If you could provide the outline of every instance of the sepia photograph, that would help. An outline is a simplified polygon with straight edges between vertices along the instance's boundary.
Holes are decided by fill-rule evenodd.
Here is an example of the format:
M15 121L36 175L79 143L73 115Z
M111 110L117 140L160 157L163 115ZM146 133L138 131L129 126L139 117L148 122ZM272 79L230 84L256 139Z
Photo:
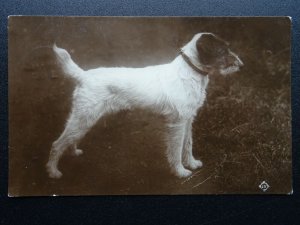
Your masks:
M9 197L28 196L130 195L188 195L211 194L292 194L291 103L291 19L287 17L90 17L10 16L8 20L9 122L9 183L8 192Z

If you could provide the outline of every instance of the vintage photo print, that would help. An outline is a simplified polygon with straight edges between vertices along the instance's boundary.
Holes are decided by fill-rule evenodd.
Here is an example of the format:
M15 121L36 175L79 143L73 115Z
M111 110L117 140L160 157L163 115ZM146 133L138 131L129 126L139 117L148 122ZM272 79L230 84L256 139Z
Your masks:
M230 194L292 194L291 119L290 67L291 61L291 20L287 17L71 17L11 16L8 21L9 41L9 196L113 195L135 195Z

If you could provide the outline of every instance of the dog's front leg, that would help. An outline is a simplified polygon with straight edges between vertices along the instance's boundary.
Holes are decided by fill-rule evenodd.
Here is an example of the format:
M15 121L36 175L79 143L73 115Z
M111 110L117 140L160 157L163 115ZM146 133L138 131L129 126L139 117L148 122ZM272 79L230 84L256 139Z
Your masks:
M167 158L171 168L171 172L177 176L181 178L187 177L191 175L192 173L191 171L185 168L184 167L182 163L182 152L184 140L185 135L186 121L181 121L177 122L173 122L168 124L167 143Z
M185 130L185 134L183 150L183 155L182 153L183 161L183 165L188 168L193 170L202 167L202 163L200 160L196 160L193 155L192 152L192 142L193 144L192 137L192 125L193 119L190 119L186 124Z

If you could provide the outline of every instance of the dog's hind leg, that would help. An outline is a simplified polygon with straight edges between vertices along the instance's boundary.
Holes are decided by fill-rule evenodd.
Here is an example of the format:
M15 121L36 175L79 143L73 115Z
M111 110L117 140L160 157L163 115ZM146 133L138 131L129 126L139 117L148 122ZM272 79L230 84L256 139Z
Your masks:
M58 169L57 166L60 158L64 152L68 147L72 145L73 140L71 133L72 133L71 128L69 122L61 135L57 140L53 142L48 162L46 165L47 170L50 178L59 178L63 175L62 174Z
M182 152L184 139L185 131L185 126L186 122L184 121L179 121L181 122L170 123L168 124L167 141L167 158L171 167L171 171L177 176L181 178L187 177L191 175L192 173L191 171L185 168L184 167L182 163Z
M49 177L54 178L60 178L63 174L57 169L58 163L60 158L63 154L69 147L77 147L76 144L90 129L97 121L103 114L103 110L97 111L96 114L94 110L90 110L86 107L84 113L78 113L77 109L73 111L66 125L65 129L61 135L53 144L50 153L49 160L46 166L49 174ZM82 153L82 151L76 148L74 149L76 154L78 155Z
M193 119L191 119L186 123L185 132L185 136L184 141L182 158L183 160L183 165L188 168L193 170L202 167L202 163L200 160L196 160L193 155L192 152L192 123Z

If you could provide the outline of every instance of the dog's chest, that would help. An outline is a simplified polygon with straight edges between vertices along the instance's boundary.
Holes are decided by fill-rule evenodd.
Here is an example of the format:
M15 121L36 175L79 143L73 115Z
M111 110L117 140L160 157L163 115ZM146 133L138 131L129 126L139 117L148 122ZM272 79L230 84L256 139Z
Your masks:
M203 104L205 100L206 96L206 90L207 82L204 82L202 79L201 82L192 82L189 88L185 89L187 90L187 102L189 106L195 110L198 110Z
M206 90L208 83L208 77L203 77L199 78L197 77L196 79L192 79L185 83L186 88L185 88L187 95L187 101L190 106L196 109L197 109L202 106L205 100L206 96Z
M175 106L179 114L184 117L189 117L194 116L196 115L198 110L203 104L205 100L206 96L206 89L208 82L208 78L206 77L198 77L195 79L185 79L181 80L181 85L174 87L172 92L174 98L173 103Z

